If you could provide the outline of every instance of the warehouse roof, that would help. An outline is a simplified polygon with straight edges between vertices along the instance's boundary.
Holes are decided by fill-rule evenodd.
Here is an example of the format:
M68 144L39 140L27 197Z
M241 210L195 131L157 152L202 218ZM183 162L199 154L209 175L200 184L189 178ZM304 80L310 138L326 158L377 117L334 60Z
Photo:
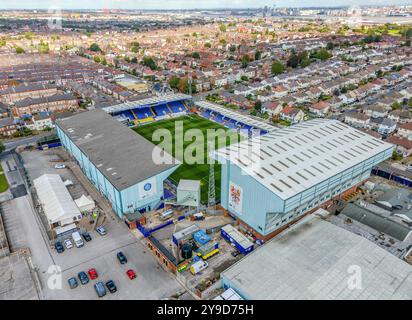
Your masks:
M37 194L49 224L51 224L62 221L68 221L73 222L73 218L82 217L79 209L72 198L61 178L58 174L45 174L33 180Z
M269 132L272 131L277 130L277 128L264 122L255 119L230 110L213 103L205 101L199 101L194 103L199 107L207 109L218 112L224 116L237 120L243 123Z
M154 160L152 156L154 152L162 154L161 149L120 123L102 110L93 110L58 120L56 123L73 142L89 159L96 167L117 190L123 190L137 183L145 180L181 163L165 152L163 158L167 164L157 164Z
M245 299L262 299L266 300L283 299L388 299L412 299L412 266L403 261L364 238L332 224L315 215L309 215L277 237L268 242L222 273L222 277L234 287ZM357 270L361 270L361 287L349 288L349 283L356 283L353 278Z
M384 151L390 151L393 146L336 120L316 119L268 133L263 136L256 137L215 151L216 158L223 162L227 160L235 164L282 199L287 199L308 189Z
M380 232L382 232L400 241L405 241L409 236L412 232L410 228L395 221L387 217L378 214L371 211L366 208L353 203L349 203L342 211L341 213L351 218Z

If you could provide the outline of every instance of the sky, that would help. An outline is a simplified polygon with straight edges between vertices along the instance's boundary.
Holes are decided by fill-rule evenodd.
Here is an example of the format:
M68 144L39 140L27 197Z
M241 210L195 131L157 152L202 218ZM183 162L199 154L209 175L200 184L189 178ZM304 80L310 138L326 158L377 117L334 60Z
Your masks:
M63 9L102 9L106 8L115 9L190 9L197 8L201 9L212 8L239 8L271 6L284 7L327 6L338 6L347 5L351 6L358 5L387 5L406 4L411 2L407 0L313 0L242 0L16 0L12 1L6 0L0 0L0 9L54 9L58 8Z

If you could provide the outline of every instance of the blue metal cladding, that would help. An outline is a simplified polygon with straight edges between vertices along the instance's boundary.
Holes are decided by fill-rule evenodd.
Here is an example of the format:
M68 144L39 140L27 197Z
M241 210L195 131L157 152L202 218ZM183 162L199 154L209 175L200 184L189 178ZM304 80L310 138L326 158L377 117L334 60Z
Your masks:
M264 236L269 234L276 230L269 226L266 226L266 217L268 213L277 213L284 214L289 213L296 209L302 211L298 214L300 215L317 206L308 207L308 202L318 202L319 205L347 190L368 178L373 167L387 159L392 155L392 147L388 149L367 159L316 185L288 199L283 200L252 177L244 173L238 166L226 161L222 161L221 182L221 205L235 216L243 221L260 234ZM241 212L234 212L229 206L229 189L231 183L235 184L242 189ZM282 223L276 228L279 228L287 222Z
M386 179L391 180L406 186L411 187L412 187L412 181L409 179L408 178L385 171L380 168L373 168L372 170L372 174L382 177Z
M163 196L163 182L177 167L171 168L155 176L156 186L157 192L152 196L144 199L140 199L139 192L139 186L140 182L121 191L117 190L110 182L89 159L71 140L57 125L56 127L57 133L60 139L62 145L76 160L84 173L88 179L104 197L108 200L119 217L122 218L125 213L132 213L138 211L149 211L157 207L162 200Z
M221 236L228 241L234 244L235 246L241 253L246 255L247 254L254 250L254 246L253 244L250 246L246 248L244 247L234 239L226 232L222 229L221 230Z

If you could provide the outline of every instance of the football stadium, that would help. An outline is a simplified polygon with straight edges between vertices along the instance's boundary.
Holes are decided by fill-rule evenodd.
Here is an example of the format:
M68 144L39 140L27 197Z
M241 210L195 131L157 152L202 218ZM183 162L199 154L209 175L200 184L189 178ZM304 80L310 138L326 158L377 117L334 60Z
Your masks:
M203 144L204 158L203 163L189 164L177 156L176 158L182 162L178 169L168 178L176 186L181 179L201 180L201 195L203 204L207 202L210 165L209 166L207 129L223 129L226 133L226 146L257 134L265 134L275 128L263 122L239 114L208 102L198 102L193 104L190 96L182 94L169 94L104 108L104 110L120 122L130 127L138 134L155 144L159 145L160 141L153 141L153 133L158 129L165 129L170 131L172 135L172 145L164 147L166 151L173 156L180 153L181 149L185 150L189 146L194 147L192 141L184 141L182 145L176 144L176 124L182 122L183 127L182 138L189 129L200 129L205 137L204 141L193 142ZM216 199L220 199L220 187L221 167L219 163L215 163L215 177ZM216 137L213 148L218 149L219 143Z
M181 179L198 180L201 186L201 199L204 205L208 203L208 188L210 165L206 160L210 157L217 161L214 165L216 198L220 205L251 234L258 239L267 240L307 214L353 190L370 176L371 168L390 157L393 150L393 146L335 120L316 119L282 129L277 128L264 122L205 101L192 102L190 95L170 94L113 106L71 117L57 122L57 131L63 145L79 163L86 175L103 195L109 199L119 216L132 212L144 212L156 209L164 203L166 190L163 184L166 179L177 187ZM180 151L202 145L204 163L188 163ZM159 150L165 150L174 163L166 165L155 165L151 156L156 144ZM225 134L223 146L217 147L218 139L214 138L214 149L211 153L207 135L207 129L221 129ZM171 133L172 143L163 145L161 139L153 139L153 133L159 129L165 129ZM199 140L183 139L185 133L194 128L201 130L205 139ZM239 156L239 150L254 147L252 153L254 160L247 155ZM250 160L259 166L251 165Z

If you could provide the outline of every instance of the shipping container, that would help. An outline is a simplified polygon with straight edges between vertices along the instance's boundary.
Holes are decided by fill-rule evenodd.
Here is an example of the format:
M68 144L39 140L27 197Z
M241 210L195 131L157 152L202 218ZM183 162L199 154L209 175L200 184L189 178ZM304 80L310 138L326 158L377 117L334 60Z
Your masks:
M249 253L254 249L254 245L252 241L251 241L244 235L239 231L232 226L232 225L229 224L221 228L221 236L228 241L234 245L241 253L245 255Z

